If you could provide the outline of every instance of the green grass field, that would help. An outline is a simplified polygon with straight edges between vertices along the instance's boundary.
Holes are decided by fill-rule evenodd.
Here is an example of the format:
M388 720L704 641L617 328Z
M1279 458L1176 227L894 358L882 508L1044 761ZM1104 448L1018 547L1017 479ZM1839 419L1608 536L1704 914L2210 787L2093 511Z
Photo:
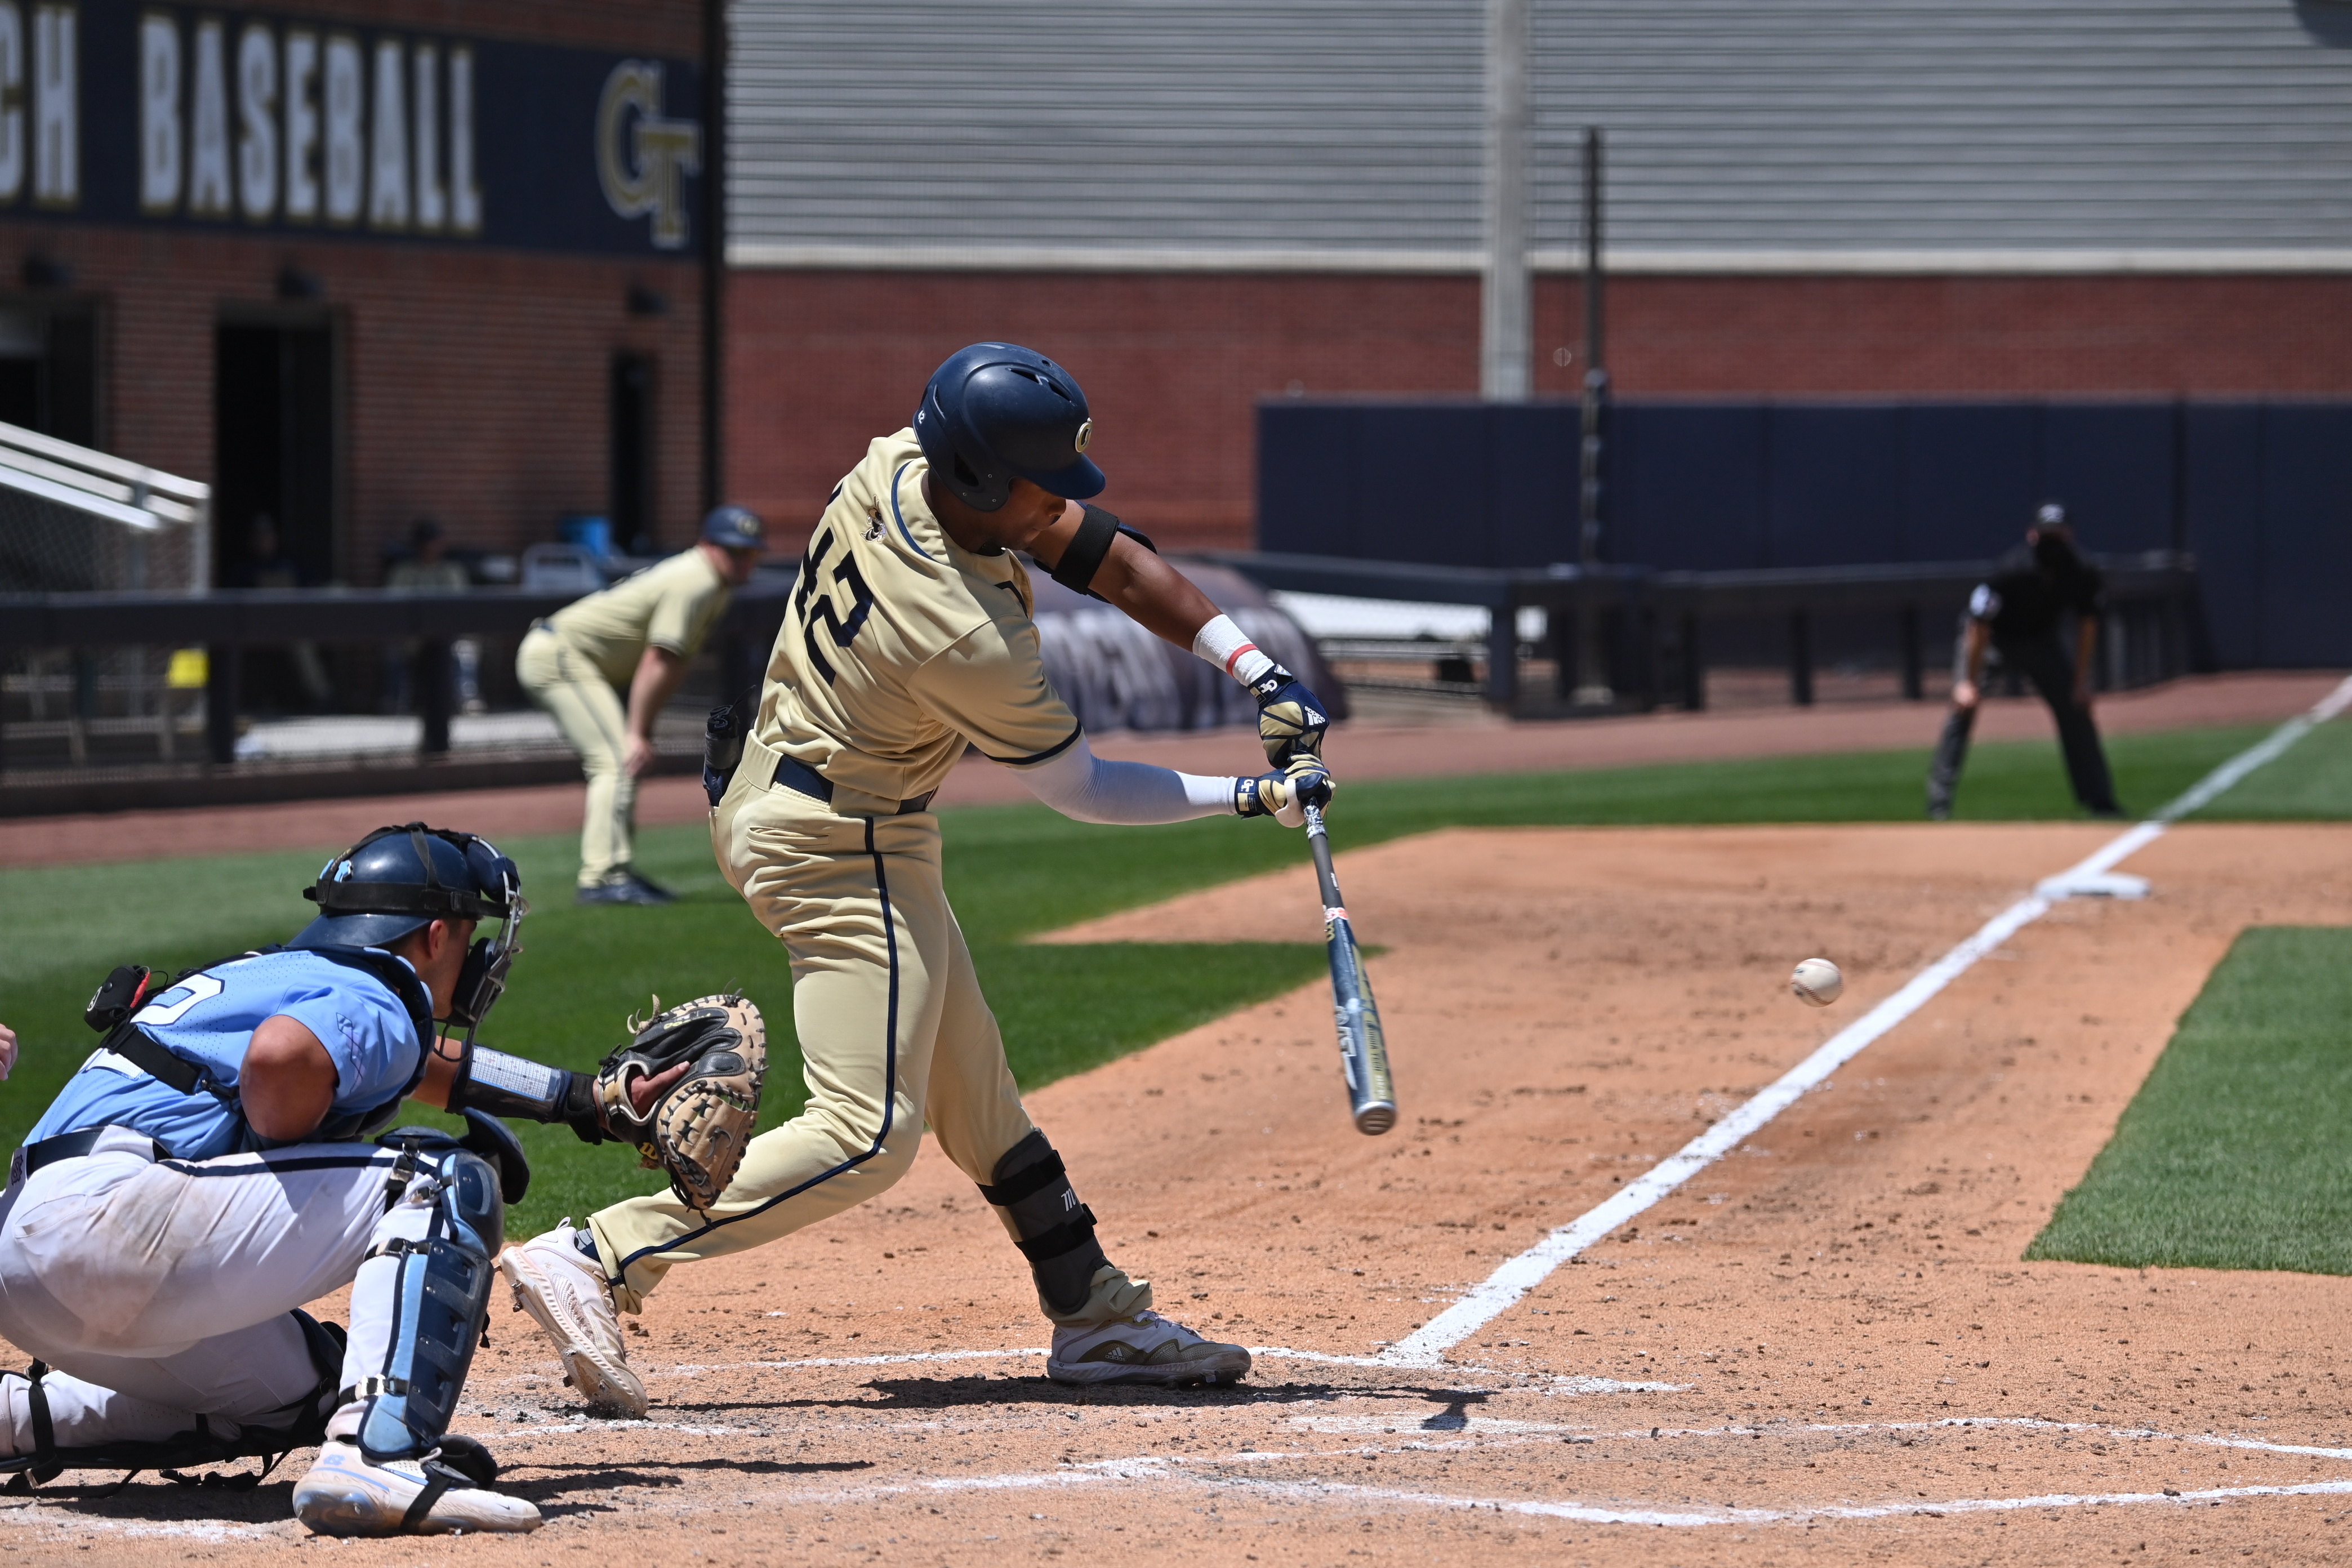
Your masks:
M2213 973L2080 1185L2067 1194L2026 1258L2119 1266L2285 1270L2352 1275L2352 1144L2343 1131L2352 1118L2352 928L2257 928L2245 931Z
M943 812L949 888L1024 1086L1050 1082L1320 976L1319 917L1312 906L1269 910L1232 944L1038 946L1025 941L1036 932L1302 861L1299 837L1269 823L1219 820L1137 830L1074 825L1038 805L972 807ZM587 1066L617 1041L621 1018L657 991L668 1002L736 985L769 1016L773 1062L763 1121L785 1120L803 1102L783 956L718 875L700 826L647 830L640 838L640 867L682 896L666 910L579 909L569 902L576 842L570 835L508 842L538 900L512 988L485 1032L491 1043L568 1066ZM274 853L0 871L0 1016L25 1037L25 1062L0 1092L0 1148L13 1147L95 1042L79 1015L94 984L121 961L180 968L289 935L306 915L299 893L332 845ZM1331 815L1339 851L1446 826L1649 825L1918 820L1927 753L1904 751L1617 770L1346 784ZM2352 818L2352 726L2326 727L2208 811L2207 816ZM2019 820L2074 816L2053 742L1990 743L1975 750L1958 805L1961 818ZM514 1225L534 1229L651 1183L615 1150L583 1147L566 1132L529 1129L536 1184ZM2252 726L2114 738L2109 748L2125 803L2151 809L2267 731Z

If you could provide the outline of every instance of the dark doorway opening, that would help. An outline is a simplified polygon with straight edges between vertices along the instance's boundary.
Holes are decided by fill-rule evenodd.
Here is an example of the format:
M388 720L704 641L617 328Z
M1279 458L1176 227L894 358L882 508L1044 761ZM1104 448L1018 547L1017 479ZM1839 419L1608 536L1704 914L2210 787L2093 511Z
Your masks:
M610 513L615 547L635 555L656 554L656 454L655 437L656 364L652 357L626 353L614 355L611 367L609 403L610 432Z
M231 588L289 588L322 585L341 576L338 524L339 430L335 338L331 318L292 321L225 321L216 328L214 523L217 583ZM241 659L240 700L247 711L324 711L335 706L335 679L320 647L298 642L280 648L254 648Z
M92 302L37 300L0 303L0 420L86 447L100 447L98 313Z
M338 575L335 504L337 463L333 336L331 322L290 324L224 323L217 329L214 520L220 582L230 586L292 586L325 584ZM257 526L265 519L274 539L257 539Z

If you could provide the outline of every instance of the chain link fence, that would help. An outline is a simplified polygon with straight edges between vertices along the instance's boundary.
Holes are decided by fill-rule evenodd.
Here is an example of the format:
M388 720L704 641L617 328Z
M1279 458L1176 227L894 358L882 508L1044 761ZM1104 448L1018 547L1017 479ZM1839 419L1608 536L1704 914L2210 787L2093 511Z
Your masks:
M0 593L151 593L178 596L203 594L210 584L209 487L14 426L0 424ZM202 651L118 645L96 649L14 648L0 666L0 718L7 755L55 753L74 764L123 751L171 760L203 734L205 668Z

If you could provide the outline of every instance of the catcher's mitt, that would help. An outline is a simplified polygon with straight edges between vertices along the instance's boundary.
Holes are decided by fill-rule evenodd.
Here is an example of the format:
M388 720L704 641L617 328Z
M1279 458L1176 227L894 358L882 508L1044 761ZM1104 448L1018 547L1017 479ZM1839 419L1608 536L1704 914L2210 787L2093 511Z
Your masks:
M757 1006L740 994L713 994L658 1012L643 1022L632 1016L633 1042L604 1058L593 1085L599 1114L612 1136L637 1146L645 1168L666 1170L679 1201L700 1212L713 1205L733 1177L755 1126L767 1062L764 1022ZM692 1063L686 1074L640 1114L633 1108L628 1091L631 1082L658 1075L683 1063Z

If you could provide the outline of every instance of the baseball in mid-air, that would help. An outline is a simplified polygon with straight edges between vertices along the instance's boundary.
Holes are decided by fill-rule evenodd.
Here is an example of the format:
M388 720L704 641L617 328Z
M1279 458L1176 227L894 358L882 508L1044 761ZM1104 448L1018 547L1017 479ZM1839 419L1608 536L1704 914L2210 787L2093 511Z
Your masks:
M1796 997L1809 1005L1822 1007L1835 1002L1842 994L1844 983L1842 973L1832 962L1821 958L1810 958L1797 964L1791 976L1790 988Z

